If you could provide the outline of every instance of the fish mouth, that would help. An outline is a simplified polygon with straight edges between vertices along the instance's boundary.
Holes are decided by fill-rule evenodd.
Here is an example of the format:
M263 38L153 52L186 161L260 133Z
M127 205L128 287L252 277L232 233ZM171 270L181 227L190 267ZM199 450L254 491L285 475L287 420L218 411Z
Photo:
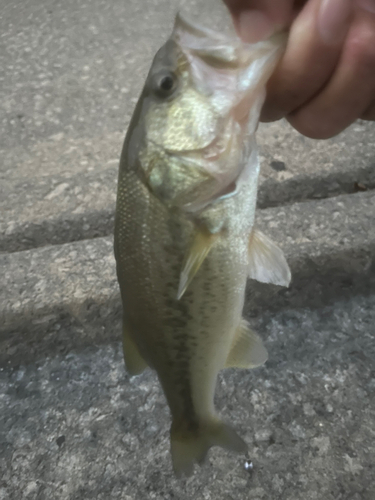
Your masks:
M182 162L204 171L212 180L211 187L205 195L183 205L183 209L187 212L192 213L196 213L200 212L210 205L233 196L237 193L239 188L238 181L242 175L245 167L239 159L235 160L231 157L235 148L236 144L241 143L241 138L244 132L241 126L233 117L228 117L221 128L221 132L208 144L204 147L196 150L174 151L165 151L168 153L179 157Z
M219 160L228 155L231 150L233 144L234 126L233 121L228 121L222 133L218 134L208 145L200 150L203 159L212 162Z

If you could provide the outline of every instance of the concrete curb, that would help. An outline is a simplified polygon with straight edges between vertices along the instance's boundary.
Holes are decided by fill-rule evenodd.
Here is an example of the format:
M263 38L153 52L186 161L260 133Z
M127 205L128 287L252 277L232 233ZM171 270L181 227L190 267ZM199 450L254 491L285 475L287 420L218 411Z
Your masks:
M112 134L106 137L74 142L74 146L65 145L68 154L60 143L56 152L50 144L45 153L44 163L56 161L53 156L60 153L63 159L60 171L53 175L22 178L18 180L7 178L0 188L0 209L3 215L0 225L0 253L22 251L41 246L52 245L105 236L113 234L113 227L118 165L118 161L111 156L115 150L120 154L122 139L119 134ZM372 152L375 146L373 126L368 123L355 124L337 137L325 142L318 142L302 137L285 122L261 127L259 134L260 154L262 166L258 199L258 207L265 208L314 199L354 193L360 189L375 189L375 162ZM364 144L353 165L353 157L347 152L355 147L357 152L360 143ZM72 165L76 166L77 173L72 173ZM89 164L90 171L80 163ZM100 145L104 150L99 154Z
M112 246L112 238L107 237L36 249L0 256L0 265L5 271L3 276L4 286L0 291L1 345L1 362L38 356L50 350L67 351L77 346L94 342L105 342L120 338L119 322L121 311ZM249 288L249 315L255 315L262 309L289 306L299 306L315 303L319 304L333 296L339 297L346 293L353 293L353 286L367 288L373 276L375 251L375 229L373 225L375 214L375 193L370 192L261 210L257 212L257 226L283 247L293 272L293 283L289 290L253 283ZM306 282L314 282L322 288L318 295L307 297L303 290Z

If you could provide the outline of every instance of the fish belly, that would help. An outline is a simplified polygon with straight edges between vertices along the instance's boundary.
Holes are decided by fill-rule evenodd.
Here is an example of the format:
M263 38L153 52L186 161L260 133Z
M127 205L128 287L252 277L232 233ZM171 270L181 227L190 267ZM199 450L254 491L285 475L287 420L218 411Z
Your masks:
M171 212L138 181L129 174L120 185L116 220L115 243L118 274L124 308L124 324L141 357L157 372L172 414L172 456L176 472L189 472L194 461L204 456L208 448L214 444L236 449L244 449L244 444L233 431L218 420L215 414L213 400L218 371L224 367L232 344L235 331L241 320L247 275L248 227L241 231L229 232L217 241L181 299L177 301L177 293L184 257L193 236L194 226L185 215ZM196 442L190 460L185 444ZM125 186L121 195L121 185Z

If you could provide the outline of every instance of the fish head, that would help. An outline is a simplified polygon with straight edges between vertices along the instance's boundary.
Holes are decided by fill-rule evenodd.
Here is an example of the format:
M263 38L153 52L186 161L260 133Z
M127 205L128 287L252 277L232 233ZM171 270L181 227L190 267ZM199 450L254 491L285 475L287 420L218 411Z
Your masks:
M200 211L209 204L238 190L245 171L248 178L251 173L247 167L254 148L253 136L256 130L265 92L265 85L276 63L283 44L282 37L255 44L245 44L235 37L231 38L211 30L194 25L177 14L172 36L156 54L146 81L137 115L138 136L133 145L143 178L149 189L165 203L192 212Z

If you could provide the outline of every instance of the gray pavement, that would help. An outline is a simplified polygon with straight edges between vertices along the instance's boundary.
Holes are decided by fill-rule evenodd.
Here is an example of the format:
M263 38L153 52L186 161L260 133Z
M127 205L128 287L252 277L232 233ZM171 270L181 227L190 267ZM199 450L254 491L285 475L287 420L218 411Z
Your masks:
M27 174L27 166L19 166L19 179L7 171L4 181L0 187L0 206L3 216L0 222L0 252L13 252L51 244L57 244L112 234L113 228L118 161L115 153L119 154L124 134L116 133L105 136L73 141L60 139L49 144L43 158L31 156L30 161L42 162L49 168L42 177ZM358 186L368 189L375 188L375 137L373 123L359 122L331 141L316 141L303 137L283 121L274 124L262 125L258 134L262 167L260 182L258 205L261 208L311 199L323 198L344 193L353 193L358 190ZM64 170L75 165L76 171Z
M375 195L375 123L358 122L337 137L327 141L315 141L302 137L284 122L262 125L258 133L262 166L257 219L258 226L282 246L292 267L293 281L289 290L248 282L246 315L264 340L270 355L266 366L253 371L227 370L220 375L216 400L219 411L247 441L254 470L250 473L242 468L246 457L211 449L207 463L190 479L178 481L172 475L168 446L169 413L153 371L130 379L125 372L119 340L121 311L112 250L112 230L118 160L125 131L154 51L169 34L178 2L165 0L91 0L58 2L3 0L0 10L0 376L0 499L160 499L371 500L375 497L375 361ZM189 1L183 7L191 16L224 29L228 24L225 10L217 0Z
M252 371L229 370L222 374L218 386L216 404L224 418L232 423L249 444L250 455L255 467L251 475L243 469L245 457L212 449L206 464L189 480L175 480L171 470L168 438L169 417L164 397L153 373L147 372L139 377L129 378L124 371L120 344L93 346L79 351L47 358L0 373L7 414L0 417L3 439L2 498L58 499L192 499L321 499L373 500L375 493L373 464L374 450L374 343L368 327L375 322L374 296L359 296L317 308L289 308L263 318L255 325L264 337L271 356L266 367Z
M78 345L118 338L119 331L120 305L119 292L115 274L115 264L111 237L104 237L60 245L53 245L21 252L0 255L0 265L3 270L4 285L0 291L0 317L3 333L0 343L0 360L16 363L62 349L66 350ZM290 305L294 301L301 305L310 301L310 282L321 282L322 291L311 299L320 306L333 294L339 298L342 294L342 281L353 280L346 286L350 290L357 279L357 286L372 275L375 244L375 195L373 191L351 195L343 195L319 201L288 205L259 210L257 216L257 226L281 245L287 257L293 273L293 286L287 291L278 287L253 283L249 288L249 313L253 314L261 307L270 310L269 299L275 307L277 293L284 305ZM329 286L329 290L325 290L325 281Z

